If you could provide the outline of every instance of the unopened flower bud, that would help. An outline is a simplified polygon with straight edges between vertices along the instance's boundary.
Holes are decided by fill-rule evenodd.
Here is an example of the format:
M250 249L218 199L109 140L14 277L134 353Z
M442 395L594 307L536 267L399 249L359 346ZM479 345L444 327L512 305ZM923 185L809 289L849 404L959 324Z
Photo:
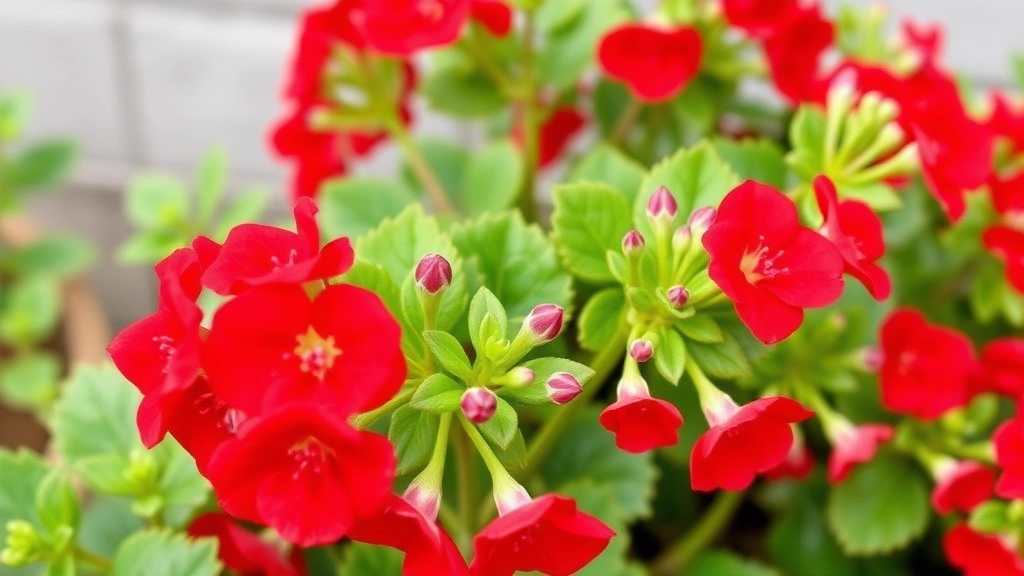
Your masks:
M674 219L678 211L678 206L676 200L668 189L664 186L659 186L648 201L646 210L649 217L655 220L670 220Z
M497 396L489 389L482 387L473 387L466 390L463 394L460 403L460 408L463 415L469 420L475 424L482 424L488 421L495 414L497 407Z
M678 309L684 307L687 303L690 297L689 290L683 286L679 285L676 285L669 288L666 293L666 296L669 302L673 307Z
M691 213L688 225L692 235L697 238L702 238L703 234L709 229L714 222L717 216L717 210L713 207L701 207Z
M538 344L549 342L557 337L560 333L562 329L564 314L563 308L554 304L542 304L533 308L533 309L527 317L524 324L524 328L528 329L530 333Z
M684 252L689 246L693 236L689 226L683 226L678 228L677 228L672 238L672 247L675 252Z
M629 347L629 354L632 359L639 363L643 363L650 360L654 353L654 347L652 342L648 339L644 338L640 338L632 341Z
M520 366L514 368L501 377L493 379L495 382L516 388L527 387L535 381L535 372L531 369L524 366Z
M582 387L578 380L572 374L565 372L556 372L549 377L545 384L545 387L548 398L556 405L561 405L566 404L576 398L582 391Z
M645 239L639 231L632 229L623 237L622 244L622 249L626 256L640 254L643 250L645 246Z
M451 283L453 274L451 265L442 255L435 253L429 253L421 258L415 269L415 279L418 287L426 293L433 295L447 288Z
M5 526L7 534L4 548L0 554L0 564L16 567L24 566L42 559L44 546L42 541L32 524L24 520L10 520Z

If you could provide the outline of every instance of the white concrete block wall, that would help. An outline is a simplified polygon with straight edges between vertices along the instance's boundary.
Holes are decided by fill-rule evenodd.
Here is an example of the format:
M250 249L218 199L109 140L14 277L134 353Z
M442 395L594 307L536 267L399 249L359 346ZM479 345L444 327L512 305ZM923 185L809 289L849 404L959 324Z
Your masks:
M285 170L270 157L265 144L266 128L282 111L277 95L292 45L298 11L321 0L0 0L0 91L22 87L34 93L37 108L32 134L65 134L81 140L85 156L72 184L60 195L39 200L34 206L41 220L56 227L69 226L94 239L104 256L94 276L117 325L147 312L153 303L148 271L117 268L110 255L129 230L120 217L120 191L131 174L143 168L190 172L197 159L210 147L221 144L229 150L235 185L259 183L280 191L278 210L283 211ZM941 21L947 29L948 62L986 85L1006 83L1009 77L1009 54L1024 51L1024 3L1020 0L890 0L886 3L896 15L911 15L921 22ZM473 134L447 119L419 113L418 131L465 141ZM394 170L398 154L387 146L360 171L387 173ZM647 9L658 0L635 0ZM842 0L823 0L831 10Z

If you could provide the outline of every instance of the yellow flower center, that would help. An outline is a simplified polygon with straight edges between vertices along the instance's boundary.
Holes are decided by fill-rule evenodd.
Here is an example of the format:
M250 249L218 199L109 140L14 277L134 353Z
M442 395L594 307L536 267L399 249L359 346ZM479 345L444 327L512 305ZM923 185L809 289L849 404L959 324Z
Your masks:
M323 379L326 373L334 364L336 358L342 354L342 350L336 346L333 335L325 338L318 334L312 326L309 326L306 333L296 336L297 344L293 352L300 361L300 368L304 373L308 373L321 380Z

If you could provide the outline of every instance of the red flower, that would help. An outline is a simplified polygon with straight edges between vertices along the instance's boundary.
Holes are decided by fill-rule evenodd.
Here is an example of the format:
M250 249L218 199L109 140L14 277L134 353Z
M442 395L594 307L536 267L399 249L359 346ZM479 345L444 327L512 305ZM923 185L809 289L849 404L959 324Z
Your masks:
M1011 102L1005 94L998 92L992 92L992 110L987 125L994 136L1008 139L1012 145L1014 151L1024 151L1024 110L1019 103Z
M881 221L872 209L866 204L853 200L839 202L835 186L826 176L818 176L813 183L818 205L825 221L818 231L831 241L839 249L845 264L845 272L857 278L878 301L885 300L891 294L891 282L887 272L874 262L884 255L885 248Z
M304 547L326 544L342 538L357 519L377 514L389 494L395 471L395 458L392 446L383 436L353 429L336 413L327 413L314 403L299 403L286 406L270 415L248 421L235 438L227 442L214 454L207 476L214 488L221 507L233 516L273 527L286 540Z
M601 40L598 49L598 61L606 74L625 83L636 98L644 102L662 102L673 98L682 92L699 71L703 49L701 37L695 29L686 26L668 29L641 23L627 23L608 31Z
M497 518L478 533L474 540L474 558L469 572L474 576L512 576L518 571L538 571L551 576L569 576L588 564L604 550L615 533L599 520L578 510L574 500L562 496L549 494L536 499Z
M325 288L312 302L300 285L269 285L250 289L222 306L214 316L212 330L204 351L203 363L213 389L227 404L253 416L290 400L313 399L330 404L338 418L379 406L391 398L400 389L406 374L406 363L400 347L400 327L376 294L355 286L336 284Z
M989 187L993 203L1002 222L985 230L982 239L986 247L1005 262L1007 278L1010 284L1019 292L1024 293L1024 194L1020 193L1024 186L1024 171L1020 171L1006 177L995 175L989 178Z
M975 507L991 498L996 480L995 470L973 461L951 461L950 466L940 472L937 479L937 484L932 494L932 505L940 514L947 515L957 511L969 514Z
M785 479L802 480L807 478L814 470L814 457L812 451L801 439L798 433L794 430L794 441L785 459L777 466L764 472L764 476L771 480L781 480Z
M710 256L709 276L733 302L738 316L763 343L773 344L789 336L801 325L804 316L803 309L828 306L839 298L843 288L843 259L838 249L826 238L799 224L796 206L788 197L768 185L748 180L729 193L719 207L716 220L703 236L702 241Z
M838 433L834 441L834 449L829 458L828 471L828 481L834 484L842 482L857 464L869 462L874 458L880 444L891 440L894 433L892 426L880 424L869 424L857 426L853 426L847 423L846 427Z
M189 526L187 531L189 535L195 538L208 537L216 537L218 544L218 557L226 568L242 576L299 576L306 573L304 567L295 565L287 561L276 547L243 528L226 515L217 513L206 513L194 520Z
M883 405L890 410L924 419L936 418L951 409L965 405L969 398L969 385L977 369L971 342L963 335L951 329L929 324L923 316L915 310L904 308L895 311L886 319L881 329L881 344L883 359L880 371L881 397Z
M1024 562L1012 548L997 535L980 534L974 531L965 523L961 522L947 533L943 541L943 547L950 563L964 572L962 576L1024 576Z
M118 370L143 393L144 397L138 411L137 422L142 441L149 448L161 442L167 431L167 424L164 414L178 393L192 383L200 369L200 322L203 314L195 302L201 290L200 280L200 263L195 251L185 248L177 250L156 265L155 269L160 282L158 311L131 324L116 336L106 349Z
M939 24L923 25L908 19L902 22L901 28L906 45L923 62L923 66L933 67L937 65L939 56L943 48L943 29Z
M289 70L290 76L286 83L285 96L304 104L318 101L322 96L322 79L324 70L329 61L333 50L340 45L345 45L359 51L364 44L360 33L352 19L352 10L353 0L342 0L329 7L306 10L301 16L299 33L294 55Z
M344 237L329 242L321 250L319 229L315 219L318 209L310 198L303 197L296 202L294 210L297 233L275 227L258 224L241 224L230 231L224 245L220 247L215 259L208 265L202 277L203 284L220 294L237 294L250 287L273 283L296 284L327 279L344 273L352 266L354 256L349 239Z
M619 384L617 401L604 409L598 418L602 426L614 434L616 446L621 450L632 453L643 453L659 447L670 447L678 443L678 428L684 424L683 418L678 408L669 402L651 397L646 384L641 380L636 382L624 380Z
M465 576L469 570L457 547L448 535L433 521L425 517L423 513L401 496L391 494L381 512L371 517L359 520L352 529L348 536L360 542L391 547L406 553L402 576Z
M825 92L825 85L820 78L820 64L823 54L834 44L835 32L833 24L822 17L819 5L800 6L796 11L790 10L788 18L770 35L766 38L764 46L772 77L779 91L793 102L820 101Z
M233 438L246 419L245 413L230 407L215 395L206 379L200 376L187 388L177 391L160 406L155 408L162 408L160 416L166 424L167 430L195 460L198 470L205 475L210 460L216 450L226 441ZM140 415L147 409L145 401L140 408Z
M1001 497L1007 499L1017 499L1024 498L1024 419L1019 412L1016 417L1003 423L996 431L993 438L995 444L997 464L1002 471L995 488L997 494Z
M774 35L791 18L795 16L799 8L798 0L777 0L773 1L757 0L723 0L722 5L725 16L730 24L745 31L749 35L756 38L765 38Z
M790 425L809 419L814 414L793 399L779 396L762 398L740 407L725 396L720 405L705 410L711 428L699 437L691 452L691 487L697 491L729 490L742 490L749 487L757 475L773 469L786 459L792 447L794 436Z
M511 8L501 0L471 0L470 13L472 20L476 21L486 28L491 34L497 37L502 37L507 36L512 27L513 14Z
M441 47L455 42L469 16L470 0L361 0L358 7L361 12L364 36L369 47L381 53L402 56L410 56L425 48Z
M982 375L980 383L983 390L998 393L1017 400L1024 395L1024 339L1018 338L1003 338L989 342L982 348L980 361L982 370Z
M557 161L562 155L567 146L586 124L586 117L572 107L561 107L554 110L540 126L539 139L538 160L540 169L548 167ZM517 140L521 140L521 136L513 135Z

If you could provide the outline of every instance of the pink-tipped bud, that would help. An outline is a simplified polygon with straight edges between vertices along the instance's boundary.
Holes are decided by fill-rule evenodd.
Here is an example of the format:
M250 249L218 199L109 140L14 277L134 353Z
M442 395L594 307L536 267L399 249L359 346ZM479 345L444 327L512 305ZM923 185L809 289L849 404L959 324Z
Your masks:
M418 287L426 293L431 295L436 294L448 287L451 283L453 274L451 265L442 255L435 253L429 253L421 258L415 269L415 279Z
M516 367L509 371L504 379L504 383L512 387L524 387L528 386L534 382L536 377L535 373L532 369L522 366Z
M692 234L690 228L687 226L677 228L672 237L672 246L674 251L679 252L685 251L688 247L692 239Z
M714 222L717 216L717 210L712 207L702 207L691 213L688 225L692 235L697 238L701 238L705 232L709 229Z
M680 285L676 285L669 288L666 293L666 296L670 304L677 309L684 307L688 302L690 295L688 289Z
M572 374L565 372L556 372L549 377L545 384L545 387L548 398L556 405L564 405L576 398L582 391L582 387L580 383Z
M678 211L678 206L676 200L668 189L664 186L660 186L652 195L648 201L646 210L649 217L653 219L663 219L670 220L674 218Z
M869 347L861 351L861 360L863 368L868 372L875 373L881 370L881 368L884 362L884 353L881 348L875 347Z
M473 387L466 390L463 394L460 403L460 408L463 415L469 420L475 424L482 424L486 422L495 414L497 407L497 396L489 389L482 387Z
M542 304L533 308L525 320L524 327L528 329L530 333L538 344L549 342L557 337L560 333L562 329L564 316L564 309L554 304Z
M632 340L629 347L629 353L632 359L639 363L643 363L648 361L653 357L654 351L653 341L643 338Z
M635 229L630 231L623 237L622 244L622 250L627 255L634 255L642 253L645 246L645 240L641 233Z

